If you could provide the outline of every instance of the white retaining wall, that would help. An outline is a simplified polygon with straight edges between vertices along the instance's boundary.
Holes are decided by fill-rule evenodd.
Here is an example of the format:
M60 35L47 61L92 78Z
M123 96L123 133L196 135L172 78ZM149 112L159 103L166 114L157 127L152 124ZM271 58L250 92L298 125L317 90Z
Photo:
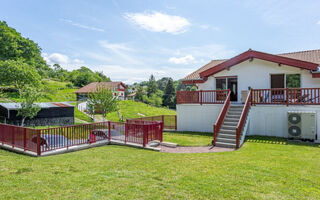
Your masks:
M249 129L247 133L249 135L273 136L282 137L287 137L287 111L312 111L316 112L316 127L318 139L320 143L320 105L301 106L271 105L255 105L257 106L252 106L248 117L250 117ZM222 108L222 104L205 105L187 104L181 104L177 106L177 125L178 131L185 131L208 132L213 132L213 126Z
M177 130L180 131L186 131L207 132L213 132L213 125L218 117L219 114L223 105L221 104L204 105L194 104L181 104L177 105Z

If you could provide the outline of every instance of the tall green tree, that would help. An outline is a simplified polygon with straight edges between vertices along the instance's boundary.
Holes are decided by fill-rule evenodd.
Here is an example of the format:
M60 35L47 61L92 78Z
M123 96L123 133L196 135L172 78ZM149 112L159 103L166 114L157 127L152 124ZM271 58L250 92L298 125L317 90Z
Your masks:
M39 98L41 95L41 94L37 89L30 87L24 87L24 88L19 90L20 96L21 100L22 98L21 106L18 110L18 112L17 116L21 116L22 117L21 126L24 126L24 123L26 118L30 118L31 119L35 117L41 109L38 105L35 104L35 103Z
M147 87L147 96L150 97L157 92L158 86L154 76L152 75L151 74Z
M0 85L11 85L15 87L16 88L21 89L25 86L27 85L35 87L39 87L41 78L40 76L35 68L29 65L22 60L7 60L5 61L0 61Z
M172 78L169 78L167 83L165 89L163 97L163 104L164 106L168 106L170 108L175 108L175 90Z
M41 48L33 41L27 38L22 37L20 33L13 28L9 27L5 21L0 21L0 60L21 60L31 66L35 68L41 76L46 76L50 70L50 67L46 63L41 54Z
M87 102L87 106L90 107L91 112L93 112L93 114L96 114L96 112L101 112L104 122L105 120L107 115L111 112L113 112L118 111L117 106L117 99L113 94L111 90L107 89L104 87L99 87L95 89L97 90L96 91L89 94Z

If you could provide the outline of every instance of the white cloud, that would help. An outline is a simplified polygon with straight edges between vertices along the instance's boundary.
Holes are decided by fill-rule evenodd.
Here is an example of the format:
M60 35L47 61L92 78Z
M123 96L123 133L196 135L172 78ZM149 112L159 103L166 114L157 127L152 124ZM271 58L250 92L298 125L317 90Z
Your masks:
M155 11L151 13L129 13L125 14L125 18L126 18L131 22L138 25L143 28L149 31L158 32L165 32L173 34L179 34L185 32L187 27L190 26L190 22L187 19L180 16L169 15L159 12L155 12Z
M185 55L187 56L179 57L173 57L169 58L169 62L171 63L178 64L188 64L196 59L191 55Z
M42 56L47 63L48 64L50 65L57 64L61 65L64 68L69 69L73 69L84 63L85 62L79 59L71 59L66 55L59 53L51 53L53 54L42 53Z
M91 26L84 25L79 23L73 22L72 20L64 19L59 19L62 21L77 27L80 28L94 31L103 32L104 32L104 29L99 28Z

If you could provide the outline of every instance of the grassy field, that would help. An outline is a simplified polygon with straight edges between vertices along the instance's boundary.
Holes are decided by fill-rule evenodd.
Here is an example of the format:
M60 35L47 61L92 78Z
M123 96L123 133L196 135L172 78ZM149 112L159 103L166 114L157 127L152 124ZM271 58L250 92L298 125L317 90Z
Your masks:
M260 138L250 138L239 151L219 153L193 154L174 154L162 153L128 147L111 145L70 153L54 156L35 158L0 150L0 199L318 199L320 195L320 146L299 145L288 143L284 140Z
M206 133L186 132L164 132L163 139L165 141L176 143L180 146L206 146L211 145L211 144L213 137L213 133Z
M75 89L71 89L67 87L68 83L64 82L60 82L51 80L45 80L44 82L43 80L43 85L45 92L44 96L37 101L42 102L59 102L72 101L76 101L76 96L73 92L77 90ZM4 102L11 101L19 102L22 100L20 100L18 92L9 92L5 94L6 98L0 98L0 101Z
M120 115L123 116L124 120L128 118L137 118L142 117L143 114L145 116L167 115L176 115L176 111L165 108L162 108L151 106L141 102L137 102L129 100L125 100L127 101L119 101L119 105ZM119 119L116 112L112 112L114 113L110 113L107 117L108 120L115 121L119 121ZM140 114L138 113L142 114L142 115L138 115Z

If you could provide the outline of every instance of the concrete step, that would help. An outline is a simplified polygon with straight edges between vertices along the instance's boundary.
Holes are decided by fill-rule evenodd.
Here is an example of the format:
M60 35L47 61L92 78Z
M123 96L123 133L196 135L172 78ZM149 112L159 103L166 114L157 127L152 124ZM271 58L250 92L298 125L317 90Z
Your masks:
M234 144L236 143L236 138L226 138L218 137L216 142L220 142Z
M222 126L226 125L229 126L237 126L238 122L239 121L227 121L225 119Z
M216 147L232 148L235 148L236 146L236 144L221 142L216 142Z
M223 138L236 139L236 134L231 134L219 133L217 138Z
M221 129L230 130L236 130L236 127L238 126L232 126L223 124L221 128Z
M230 111L230 109L227 113L227 114L234 115L239 115L239 117L242 113L242 111Z
M238 123L239 121L239 119L237 118L225 118L224 122L234 122Z
M236 134L236 130L232 130L224 129L221 128L219 132L219 133L226 134Z
M228 118L239 119L241 115L232 115L234 114L230 115L232 114L227 114L226 116L226 120Z

